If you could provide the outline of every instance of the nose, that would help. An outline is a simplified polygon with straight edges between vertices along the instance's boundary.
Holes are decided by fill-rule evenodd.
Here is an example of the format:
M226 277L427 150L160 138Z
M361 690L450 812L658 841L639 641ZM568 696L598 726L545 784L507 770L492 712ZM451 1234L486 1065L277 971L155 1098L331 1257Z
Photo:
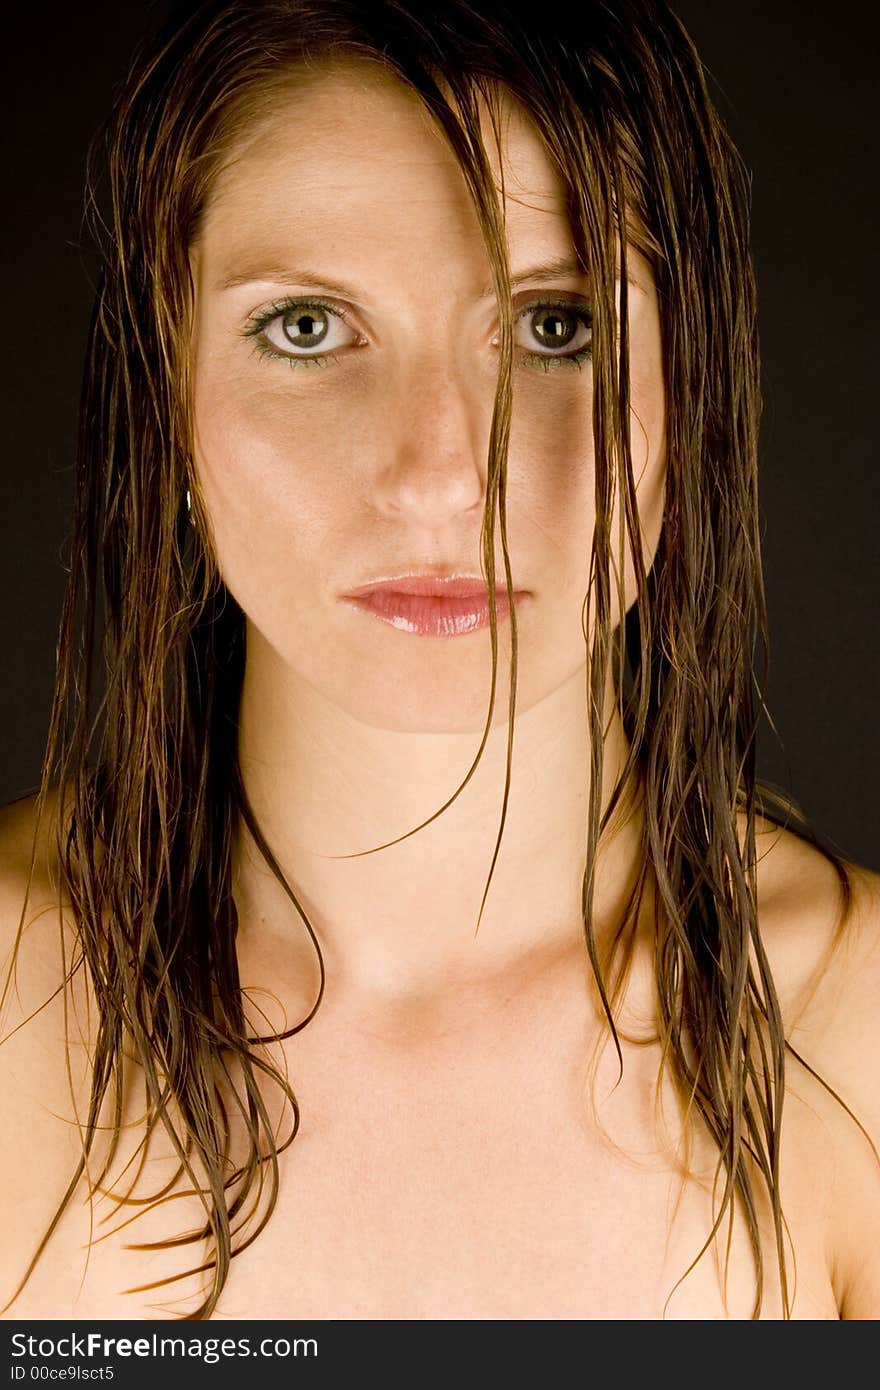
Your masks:
M421 356L400 382L400 390L386 405L391 417L383 424L390 445L377 484L377 504L387 514L395 514L423 527L439 526L464 513L483 509L485 502L488 430L493 399L485 400L485 381L479 390L465 383L460 367L449 361Z

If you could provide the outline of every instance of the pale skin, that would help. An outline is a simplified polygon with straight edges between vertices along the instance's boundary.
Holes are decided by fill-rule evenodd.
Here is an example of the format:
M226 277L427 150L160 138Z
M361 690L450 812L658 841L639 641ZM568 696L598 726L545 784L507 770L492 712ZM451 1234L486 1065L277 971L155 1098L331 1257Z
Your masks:
M266 1231L234 1264L216 1317L654 1318L710 1231L713 1149L695 1138L685 1182L672 1159L681 1131L670 1108L664 1137L652 1109L659 1050L624 1043L624 1081L617 1089L614 1050L602 1051L591 1102L587 1062L602 1032L585 953L580 909L589 772L581 611L593 523L590 362L542 370L532 314L547 299L583 306L590 287L575 273L515 284L518 317L507 511L514 586L523 589L512 780L504 837L478 935L474 930L498 830L506 755L509 625L500 623L497 704L480 766L461 796L429 827L381 853L338 859L403 835L441 807L467 772L479 743L489 699L489 631L444 641L397 631L339 602L339 593L385 574L441 562L477 574L499 332L488 258L458 167L413 97L352 67L312 77L246 138L217 182L193 258L196 299L193 345L197 477L224 578L246 614L248 653L239 733L243 778L268 841L308 912L327 962L327 995L314 1022L281 1050L304 1113L301 1133L282 1161L282 1197ZM821 971L837 911L834 871L790 834L760 826L759 914L793 1040L876 1135L879 877L861 870L848 942ZM798 1259L795 1318L876 1317L880 1311L880 1168L852 1124L812 1081L796 1074L786 1115L782 1192ZM66 1183L74 1150L66 1079L56 1060L63 1023L57 1003L0 1051L0 1076L16 1080L11 1122L22 1137L0 1160L10 1256L1 1297L13 1288ZM199 1219L182 1201L97 1246L80 1291L88 1208L77 1203L9 1317L149 1316L176 1297L193 1307L197 1280L150 1293L119 1293L198 1260L123 1251L125 1239L158 1239ZM278 1028L309 1010L319 981L313 950L284 893L246 838L235 849L241 979ZM665 482L663 349L656 292L648 263L631 250L628 268L633 457L646 564L661 536ZM560 182L527 118L508 106L502 149L512 276L573 254ZM348 316L332 323L334 361L312 369L258 354L246 330L266 307L290 299L333 304ZM734 1239L726 1306L712 1253L671 1297L668 1317L749 1316L754 1274L742 1229ZM638 864L639 812L600 849L595 916L600 937L622 907ZM4 914L16 923L29 813L3 813ZM52 936L29 934L21 988L32 1009L58 983ZM635 1026L650 1016L650 921L645 920L623 1018ZM608 702L606 795L625 752L624 733ZM764 1317L781 1316L770 1255ZM40 1185L21 1152L47 1154ZM74 1049L74 1088L81 1097L87 1070Z
M427 1010L482 1011L486 988L531 955L579 947L578 909L589 776L582 617L593 508L589 371L557 361L552 372L520 364L525 350L542 351L527 315L518 324L515 408L509 462L508 527L514 586L530 594L520 606L516 744L505 837L477 939L473 935L500 819L507 740L508 623L500 629L498 689L491 736L477 772L459 799L430 828L379 854L335 860L402 835L440 808L467 772L479 745L490 694L490 649L487 629L451 641L412 637L349 608L336 595L386 573L437 563L480 574L479 538L498 353L496 305L481 293L490 271L479 227L456 165L411 96L357 76L310 85L310 141L298 140L285 114L263 127L218 184L196 251L195 391L198 472L223 572L250 620L240 742L245 783L271 844L313 906L335 985L358 1008L376 1009L377 1028L411 1012L413 1028L433 1031ZM352 286L357 303L323 292L356 320L351 328L332 325L339 360L317 370L259 358L241 330L256 310L309 289L279 268L296 264ZM648 554L659 539L663 499L663 392L659 319L648 267L640 260L632 286L631 329L635 339L634 457ZM573 255L560 186L535 138L522 122L511 127L507 179L512 271ZM518 285L515 309L562 295L585 304L588 283L573 275ZM632 849L621 842L602 885L601 902L621 885ZM240 864L243 892L275 894L249 858ZM625 746L617 720L609 735L609 767ZM504 582L500 537L495 570Z

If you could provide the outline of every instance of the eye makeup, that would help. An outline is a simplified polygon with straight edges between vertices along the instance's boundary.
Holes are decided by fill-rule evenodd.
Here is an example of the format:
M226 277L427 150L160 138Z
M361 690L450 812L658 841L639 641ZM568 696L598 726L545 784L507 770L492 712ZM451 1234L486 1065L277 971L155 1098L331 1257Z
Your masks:
M268 334L274 325L288 319L298 311L300 322L321 317L330 325L333 321L348 325L347 314L338 306L318 298L293 296L271 303L250 317L242 335L251 340L258 355L266 359L282 361L293 367L324 367L340 361L339 350L316 352L285 350ZM585 301L565 298L541 297L523 306L516 314L516 324L530 318L534 321L541 315L573 325L573 332L567 335L568 340L591 333L592 315ZM593 355L589 335L586 342L570 352L555 352L523 351L521 358L523 365L545 371L563 368L579 368ZM294 336L314 336L314 330L306 329Z

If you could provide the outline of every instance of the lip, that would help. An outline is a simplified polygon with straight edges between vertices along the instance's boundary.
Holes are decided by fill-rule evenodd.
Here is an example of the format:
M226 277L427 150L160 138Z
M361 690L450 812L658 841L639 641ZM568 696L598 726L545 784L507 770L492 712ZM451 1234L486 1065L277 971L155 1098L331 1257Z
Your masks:
M342 596L344 602L397 629L414 635L448 638L467 634L489 625L489 594L487 585L480 575L413 573L371 582ZM509 605L505 586L496 585L496 616L499 623L509 615ZM514 603L526 597L525 591L514 591Z

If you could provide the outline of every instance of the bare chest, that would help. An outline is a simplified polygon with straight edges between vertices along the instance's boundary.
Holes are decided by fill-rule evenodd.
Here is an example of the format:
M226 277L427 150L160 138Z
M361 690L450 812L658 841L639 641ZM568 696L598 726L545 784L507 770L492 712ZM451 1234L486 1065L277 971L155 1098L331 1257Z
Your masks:
M735 1229L724 1301L721 1273L727 1229L680 1284L712 1229L712 1149L691 1148L691 1175L683 1174L674 1126L668 1135L658 1125L654 1102L655 1066L634 1048L625 1059L624 1081L594 1109L584 1055L552 1031L501 1056L493 1050L480 1063L451 1049L419 1050L391 1067L349 1051L291 1076L300 1106L300 1131L280 1159L275 1206L263 1231L234 1257L213 1319L626 1319L750 1317L755 1289L754 1263L741 1221ZM125 1245L159 1240L202 1225L205 1210L185 1195L138 1216L131 1224L109 1235L136 1207L114 1214L111 1202L98 1198L94 1211L100 1238L85 1261L89 1208L74 1205L17 1311L17 1316L171 1318L196 1307L210 1283L209 1270L150 1290L143 1286L202 1264L212 1246L198 1243L182 1250L137 1251ZM836 1318L837 1314L821 1251L821 1232L795 1213L799 1294L795 1317ZM243 1244L268 1206L270 1175L266 1171L262 1201L255 1203L258 1183L234 1221L233 1247ZM172 1170L173 1159L157 1145L146 1172L157 1190ZM762 1316L780 1316L770 1251ZM597 1093L609 1092L613 1069L597 1076Z

